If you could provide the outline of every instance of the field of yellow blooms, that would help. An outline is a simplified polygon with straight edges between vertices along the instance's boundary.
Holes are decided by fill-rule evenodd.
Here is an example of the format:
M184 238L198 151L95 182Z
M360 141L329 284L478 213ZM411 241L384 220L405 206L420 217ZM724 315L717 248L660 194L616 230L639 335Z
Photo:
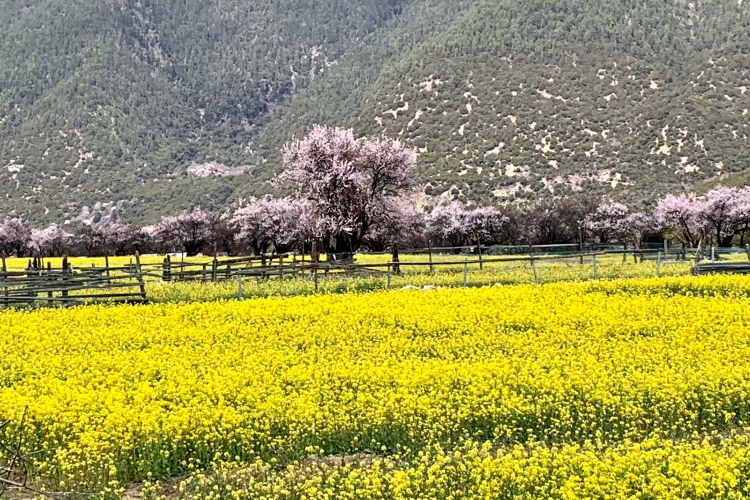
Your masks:
M131 483L161 481L178 486L176 496L211 499L451 498L456 499L534 498L748 498L750 492L750 279L740 276L633 279L423 291L409 290L236 301L0 312L0 421L11 420L4 436L16 434L25 410L24 447L31 454L37 484L51 490L117 496ZM147 482L144 494L161 491Z

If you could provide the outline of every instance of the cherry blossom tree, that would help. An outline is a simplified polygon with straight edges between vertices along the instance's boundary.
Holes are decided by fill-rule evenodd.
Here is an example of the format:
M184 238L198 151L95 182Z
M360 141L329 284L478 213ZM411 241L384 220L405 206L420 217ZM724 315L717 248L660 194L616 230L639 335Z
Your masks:
M745 246L745 239L746 235L750 234L750 186L746 186L738 189L735 193L735 201L730 212L730 216L734 223L736 233L740 234L740 245Z
M376 217L370 230L364 240L364 244L368 249L379 252L395 246L401 248L416 246L424 229L424 216L414 205L402 199L394 199L388 208Z
M747 229L750 212L750 186L742 188L732 187L721 187L711 190L706 194L702 208L701 217L712 230L718 245L727 247L731 245L732 239L738 234L743 234Z
M587 214L584 218L583 222L586 232L590 234L600 243L607 243L613 240L626 240L629 233L627 222L629 215L629 208L624 204L610 201L602 203L591 213Z
M32 251L42 257L57 257L62 256L69 252L73 243L73 234L65 231L55 224L53 224L43 229L32 229L31 236L31 247Z
M693 193L676 195L668 195L658 201L654 214L654 219L659 229L673 236L686 245L693 247L698 245L701 240L705 237L710 227L703 214L706 209L706 202L700 199Z
M307 201L314 219L316 237L320 239L324 250L332 254L350 253L358 250L380 214L388 210L396 198L412 186L412 178L417 156L414 150L408 148L401 142L383 137L355 139L352 130L316 126L308 136L285 147L283 157L286 170L277 177L277 186L291 188L297 199Z
M443 241L448 243L452 246L459 246L469 243L488 243L492 241L497 233L503 230L504 226L510 222L510 218L494 207L477 207L473 209L467 209L460 203L455 201L448 205L435 208L427 217L427 234L433 241Z
M23 256L27 251L31 242L32 226L26 222L19 218L6 218L0 225L0 250L7 255Z
M268 199L251 203L235 211L230 223L236 228L236 239L243 244L251 248L255 255L266 254L272 246L277 253L286 253L302 245L309 235L307 224L309 217L307 204L284 199Z
M656 230L656 223L652 215L640 212L629 213L623 222L623 239L627 242L632 242L635 249L640 249L646 236Z
M426 216L426 232L429 239L435 242L443 242L455 247L461 246L465 242L467 235L464 224L466 213L464 206L459 201L455 201L450 204L434 208L431 213Z
M218 243L218 235L223 227L223 219L221 215L195 208L191 211L184 211L172 216L165 217L154 227L154 237L164 249L184 251L188 255L195 255L204 247Z
M490 206L479 207L466 211L463 218L463 230L471 243L477 242L480 244L490 243L494 237L510 219L494 207Z

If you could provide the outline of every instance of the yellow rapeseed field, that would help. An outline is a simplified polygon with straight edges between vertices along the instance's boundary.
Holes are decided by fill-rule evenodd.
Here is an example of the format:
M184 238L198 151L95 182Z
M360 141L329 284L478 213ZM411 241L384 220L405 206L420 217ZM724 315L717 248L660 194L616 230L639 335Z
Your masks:
M9 311L0 313L0 421L11 419L6 435L16 433L25 409L24 446L32 455L38 482L51 489L117 495L130 483L180 477L180 496L203 498L482 498L744 498L750 495L750 449L746 435L750 422L750 278L736 277L676 277L423 291L394 291L226 302L83 307L66 310Z

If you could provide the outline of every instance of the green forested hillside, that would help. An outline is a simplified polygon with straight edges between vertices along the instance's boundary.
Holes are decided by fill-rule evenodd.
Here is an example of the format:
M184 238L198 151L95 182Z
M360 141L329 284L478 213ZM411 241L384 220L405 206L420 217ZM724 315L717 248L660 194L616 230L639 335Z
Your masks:
M149 221L161 214L198 204L215 210L269 190L266 180L279 168L279 147L316 123L351 126L360 134L384 133L402 138L420 149L421 202L430 205L450 198L503 203L519 198L584 191L638 203L662 192L718 182L742 182L750 167L750 4L737 0L640 2L632 0L329 0L323 1L133 0L9 0L0 18L0 156L0 184L5 192L0 211L20 213L34 220L73 219L86 204L111 203L127 218ZM210 163L220 175L196 177L195 165Z

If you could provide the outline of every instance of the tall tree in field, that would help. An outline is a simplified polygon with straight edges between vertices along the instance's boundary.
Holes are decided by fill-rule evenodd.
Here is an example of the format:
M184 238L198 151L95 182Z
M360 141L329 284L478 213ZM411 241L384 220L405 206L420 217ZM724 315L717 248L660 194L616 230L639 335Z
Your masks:
M253 202L235 211L230 223L236 230L236 238L241 245L248 247L257 255L266 253L272 245L276 253L286 253L302 245L308 236L306 231L307 207L305 203L295 202L285 199L270 199Z
M7 255L23 256L29 248L32 232L32 226L26 222L18 218L6 218L0 225L0 250Z
M180 250L190 255L195 255L205 247L212 247L218 240L217 234L222 229L222 217L218 214L196 208L191 211L184 211L176 215L162 218L161 222L154 227L154 237L165 249Z
M633 243L634 248L640 249L646 236L656 230L656 223L652 215L640 212L629 213L623 223L623 235L624 241Z
M73 235L61 229L55 224L53 224L43 229L33 229L31 235L31 249L40 256L45 257L54 257L61 256L70 251L73 240Z
M670 234L686 245L693 247L698 245L707 233L709 226L703 215L705 208L705 201L696 197L693 193L677 195L668 195L659 201L654 213L654 220L661 230Z
M462 204L456 200L447 205L437 207L430 212L426 217L426 233L429 239L434 243L447 243L449 246L456 247L463 245L467 238L467 234L465 224L466 210Z
M421 243L420 237L424 227L424 215L410 203L402 199L395 199L391 205L373 221L373 225L365 238L364 243L368 249L379 252L395 245L400 248L415 247Z
M708 192L702 205L701 217L713 232L719 246L730 246L735 235L743 232L748 220L743 215L747 212L746 208L750 203L750 187L740 188L719 187Z
M387 210L390 204L412 186L414 169L416 164L416 152L398 141L383 137L355 139L352 130L316 126L308 136L285 147L283 154L283 159L286 169L277 179L279 185L291 188L298 199L307 201L316 224L315 231L327 253L341 254L358 250L380 214Z
M629 215L629 210L627 206L621 203L613 202L603 202L594 211L586 215L583 220L585 231L601 243L608 243L613 240L625 241L629 234L628 228L626 222Z
M730 216L736 225L736 230L740 235L740 245L744 246L746 242L746 237L750 232L750 186L745 186L745 187L738 189L735 194L735 202L733 205Z
M511 220L494 207L490 206L485 207L479 207L466 211L463 222L465 232L471 243L487 244L492 242L496 234L501 231L504 225Z

